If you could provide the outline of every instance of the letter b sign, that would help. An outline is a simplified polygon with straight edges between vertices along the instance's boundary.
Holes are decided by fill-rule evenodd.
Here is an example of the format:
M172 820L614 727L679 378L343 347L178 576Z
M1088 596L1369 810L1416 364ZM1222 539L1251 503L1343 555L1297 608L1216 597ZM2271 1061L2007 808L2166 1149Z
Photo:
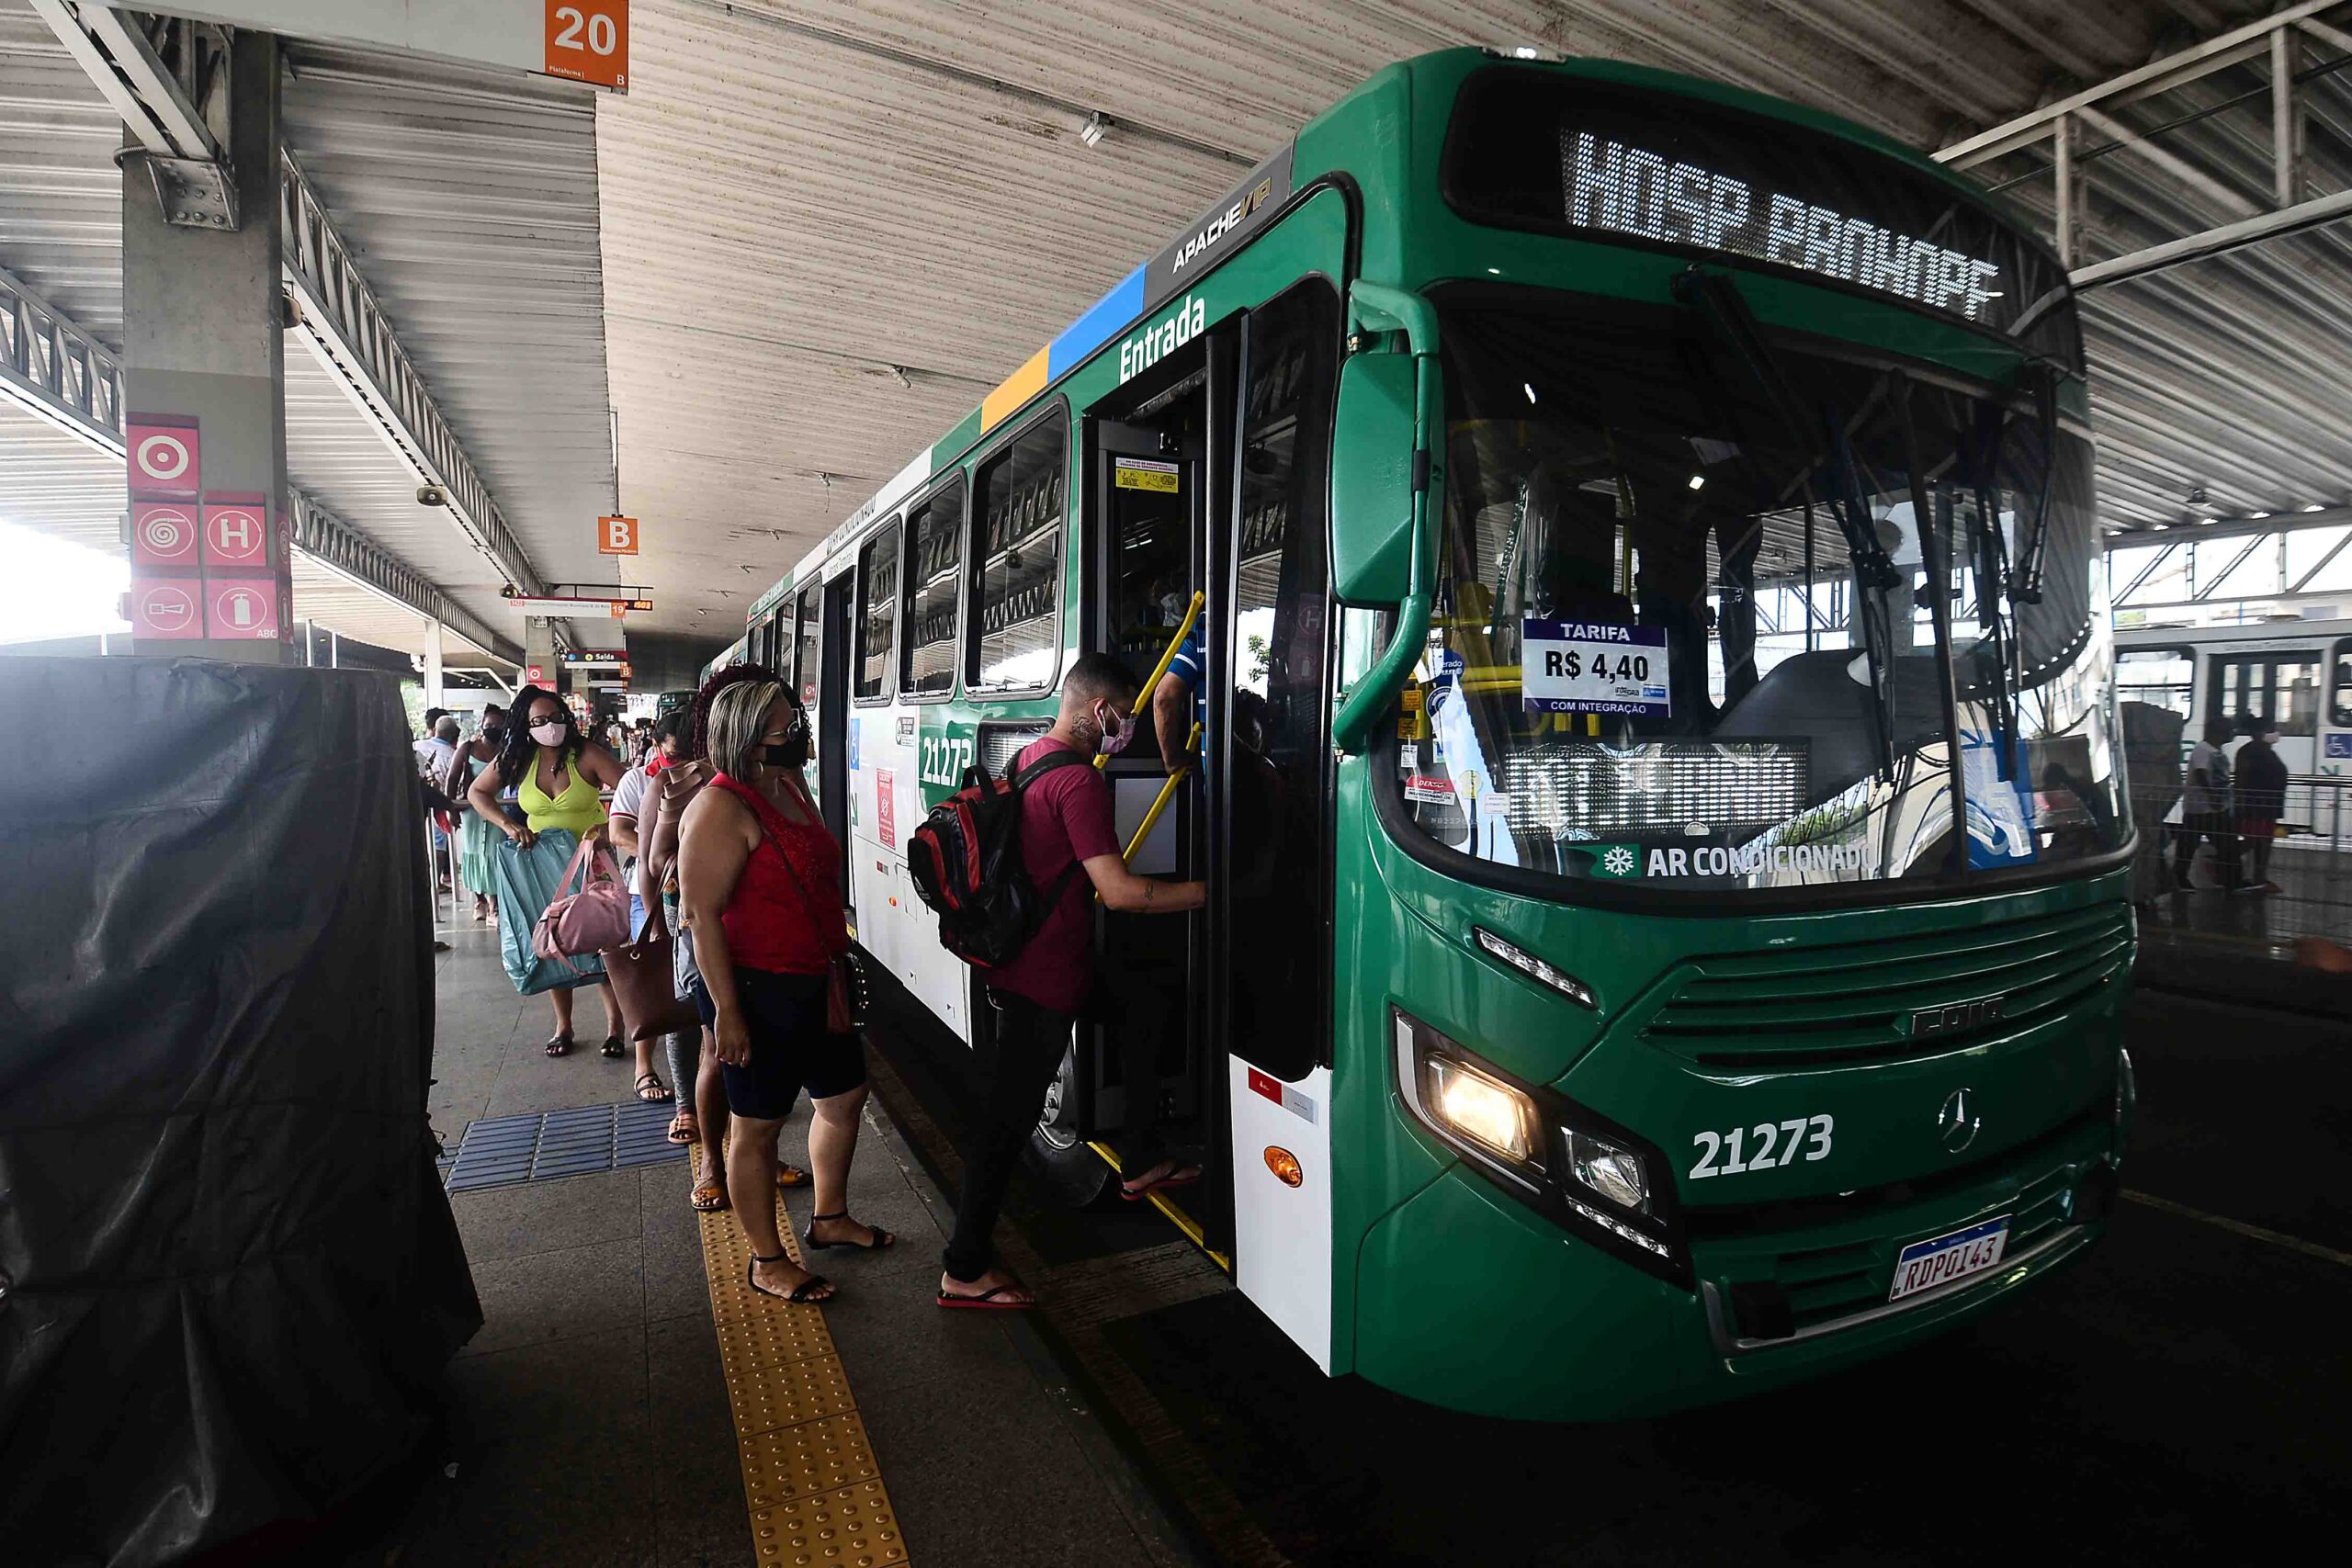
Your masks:
M605 515L598 518L598 548L601 553L611 555L635 555L639 553L638 519L629 516Z

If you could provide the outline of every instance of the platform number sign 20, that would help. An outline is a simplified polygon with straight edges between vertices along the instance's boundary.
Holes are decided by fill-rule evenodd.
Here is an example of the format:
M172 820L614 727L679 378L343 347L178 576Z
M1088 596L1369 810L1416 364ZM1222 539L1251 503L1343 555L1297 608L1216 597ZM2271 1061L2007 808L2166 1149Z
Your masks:
M628 0L548 0L546 20L545 73L625 91L627 85L628 60Z

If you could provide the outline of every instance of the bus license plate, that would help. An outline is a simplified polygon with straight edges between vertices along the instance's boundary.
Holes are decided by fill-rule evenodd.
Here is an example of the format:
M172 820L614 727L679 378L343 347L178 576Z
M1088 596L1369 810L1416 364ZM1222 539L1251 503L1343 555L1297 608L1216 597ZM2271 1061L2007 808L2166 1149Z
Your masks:
M1888 1300L1894 1301L1996 1267L2001 1259L2011 1219L2005 1215L1960 1231L1910 1244L1899 1255Z

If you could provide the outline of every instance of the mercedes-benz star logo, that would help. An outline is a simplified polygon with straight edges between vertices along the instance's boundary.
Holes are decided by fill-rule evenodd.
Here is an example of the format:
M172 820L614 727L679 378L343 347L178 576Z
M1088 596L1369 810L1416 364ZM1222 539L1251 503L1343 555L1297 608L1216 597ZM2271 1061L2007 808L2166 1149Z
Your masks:
M1953 1091L1943 1102L1936 1119L1941 1145L1948 1153L1960 1154L1972 1145L1982 1123L1972 1091L1964 1087Z

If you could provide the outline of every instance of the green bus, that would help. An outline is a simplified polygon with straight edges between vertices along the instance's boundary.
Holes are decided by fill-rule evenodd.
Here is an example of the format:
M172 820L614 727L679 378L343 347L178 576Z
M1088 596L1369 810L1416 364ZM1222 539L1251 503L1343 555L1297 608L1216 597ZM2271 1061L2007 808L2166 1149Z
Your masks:
M1963 1322L2085 1252L2109 1216L2135 1091L2120 1037L2135 940L2079 326L2061 262L2007 212L1924 157L1845 122L1716 85L1622 64L1451 51L1386 67L1333 107L1031 358L754 604L740 653L786 672L817 715L816 784L845 851L858 942L960 1050L989 1052L990 1011L973 974L945 953L905 874L907 835L971 766L995 771L1052 720L1058 672L1088 648L1152 669L1198 592L1205 596L1204 754L1134 861L1209 879L1212 901L1191 923L1101 916L1107 985L1040 1117L1037 1163L1082 1198L1102 1190L1096 1139L1144 1091L1209 1156L1182 1218L1257 1306L1316 1363L1447 1407L1546 1420L1618 1416L1713 1401L1849 1365ZM1148 736L1108 766L1123 828L1138 823L1166 776ZM1160 1086L1119 1081L1125 1030L1158 1040Z

